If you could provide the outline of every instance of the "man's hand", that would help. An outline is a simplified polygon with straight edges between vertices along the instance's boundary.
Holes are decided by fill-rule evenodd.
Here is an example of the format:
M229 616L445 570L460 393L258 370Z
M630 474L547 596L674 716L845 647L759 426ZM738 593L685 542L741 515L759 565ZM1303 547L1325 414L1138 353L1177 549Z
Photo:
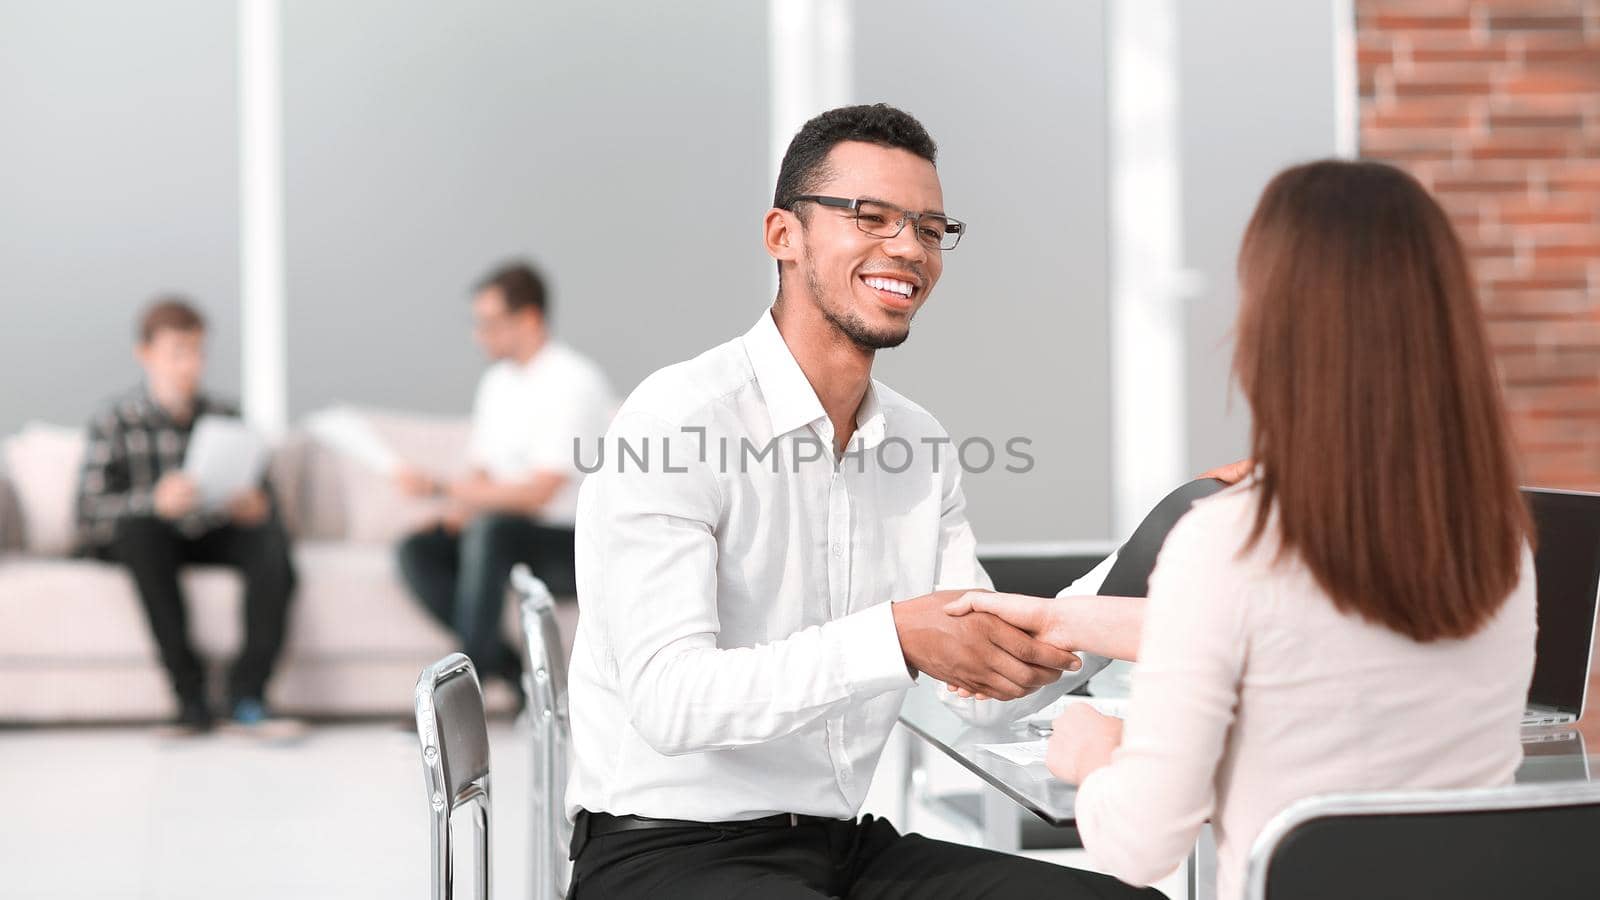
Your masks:
M391 479L397 490L409 497L425 497L441 492L441 485L435 479L418 469L407 465L399 465L391 475Z
M1230 485L1236 484L1249 475L1254 469L1255 465L1253 459L1245 459L1230 464L1213 468L1199 475L1196 479L1212 478Z
M947 614L959 617L976 612L990 614L1025 632L1037 640L1067 651L1078 649L1078 645L1071 634L1067 616L1063 607L1053 599L1014 594L973 590L962 593L945 607ZM983 694L950 683L947 688L965 698L989 699Z
M466 508L458 505L453 505L446 508L439 520L438 525L449 534L459 534L472 517L472 512Z
M236 494L228 503L226 508L232 522L245 527L252 527L260 524L267 519L271 511L270 502L265 492L256 487Z
M1094 771L1109 763L1115 750L1122 743L1123 719L1102 715L1086 703L1071 704L1054 722L1046 757L1047 767L1056 777L1070 784L1079 785Z
M1017 699L1057 680L1063 670L1076 670L1082 664L1074 654L1039 641L990 614L978 613L955 617L945 613L945 606L967 591L940 591L891 605L891 609L904 656L910 667L959 688L996 699Z
M471 509L483 508L492 505L492 493L495 483L488 475L480 470L475 470L467 475L450 482L445 486L445 494L457 505Z
M174 520L181 518L194 510L198 505L200 498L198 488L190 478L178 471L171 471L162 476L153 490L152 501L156 514L163 519Z

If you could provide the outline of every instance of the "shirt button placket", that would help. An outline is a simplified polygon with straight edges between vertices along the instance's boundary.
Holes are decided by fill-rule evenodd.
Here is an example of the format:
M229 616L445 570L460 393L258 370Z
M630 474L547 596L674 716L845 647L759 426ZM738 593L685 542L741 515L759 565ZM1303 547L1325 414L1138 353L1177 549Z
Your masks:
M850 519L850 504L845 475L836 467L830 480L828 503L829 579L829 590L832 618L838 618L850 613L850 568L851 564ZM848 719L848 714L840 714L830 723L829 734L832 739L830 749L841 790L848 801L851 796L851 776L844 724Z

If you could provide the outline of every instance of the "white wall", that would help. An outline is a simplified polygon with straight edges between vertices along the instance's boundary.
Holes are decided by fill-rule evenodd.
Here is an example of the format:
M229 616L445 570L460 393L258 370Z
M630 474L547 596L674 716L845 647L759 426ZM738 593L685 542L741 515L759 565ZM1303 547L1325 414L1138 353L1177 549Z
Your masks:
M211 0L154 0L133 4L67 0L0 0L0 403L0 436L32 419L81 424L105 398L138 382L133 356L136 317L156 293L179 290L194 296L211 321L212 384L223 393L236 393L239 383L235 27L233 4Z
M771 198L767 3L729 0L672 5L568 0L340 0L283 0L284 146L290 416L339 400L452 414L465 411L481 362L469 338L469 285L500 258L528 254L552 276L557 330L603 363L622 392L649 372L744 331L771 299L771 265L760 248L759 222ZM1006 0L979 5L951 0L857 0L851 7L851 100L894 102L922 118L939 143L948 208L973 224L907 345L880 356L879 376L933 410L958 437L1031 437L1037 467L1025 477L997 470L968 482L975 524L984 541L1096 539L1111 536L1106 41L1105 1ZM212 384L227 393L239 387L236 41L233 3L154 0L138 5L0 0L0 290L6 391L0 393L0 433L31 417L79 422L102 396L133 379L128 337L136 306L158 289L194 292L215 320ZM1226 405L1235 243L1259 189L1282 164L1334 152L1333 1L1185 0L1178 4L1184 262L1205 275L1204 290L1184 308L1185 457L1194 471L1240 455L1248 425L1243 407Z

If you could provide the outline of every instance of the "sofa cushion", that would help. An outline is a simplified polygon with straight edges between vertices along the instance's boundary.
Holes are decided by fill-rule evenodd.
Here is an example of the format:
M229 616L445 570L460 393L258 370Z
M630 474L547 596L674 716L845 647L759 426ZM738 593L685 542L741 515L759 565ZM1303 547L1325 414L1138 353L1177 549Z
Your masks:
M79 474L86 443L85 430L31 422L19 433L4 442L5 462L21 514L23 547L33 553L63 555L70 552L76 542L75 500Z
M120 565L92 560L54 558L29 555L0 556L0 620L7 624L0 632L0 660L6 663L59 661L139 661L156 659L156 650L130 577ZM198 649L206 653L234 653L240 590L238 574L220 567L186 567L180 579L189 601L189 627Z

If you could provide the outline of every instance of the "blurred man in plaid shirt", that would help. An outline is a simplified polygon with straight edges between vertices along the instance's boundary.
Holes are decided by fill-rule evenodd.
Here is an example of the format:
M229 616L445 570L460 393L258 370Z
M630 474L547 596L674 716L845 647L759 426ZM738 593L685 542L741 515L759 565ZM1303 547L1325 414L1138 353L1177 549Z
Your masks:
M255 727L268 721L263 691L283 641L287 607L295 582L288 542L266 483L239 493L215 510L202 506L198 486L181 470L194 422L204 415L238 416L236 410L201 393L206 322L197 310L182 298L166 297L151 303L140 321L136 356L145 373L143 384L108 403L92 420L79 486L77 510L81 553L125 566L133 577L161 656L178 698L178 729L191 733L209 730L216 719L207 698L204 668L189 639L184 602L177 575L184 564L221 564L237 569L244 578L245 644L227 679L227 713L235 724Z

